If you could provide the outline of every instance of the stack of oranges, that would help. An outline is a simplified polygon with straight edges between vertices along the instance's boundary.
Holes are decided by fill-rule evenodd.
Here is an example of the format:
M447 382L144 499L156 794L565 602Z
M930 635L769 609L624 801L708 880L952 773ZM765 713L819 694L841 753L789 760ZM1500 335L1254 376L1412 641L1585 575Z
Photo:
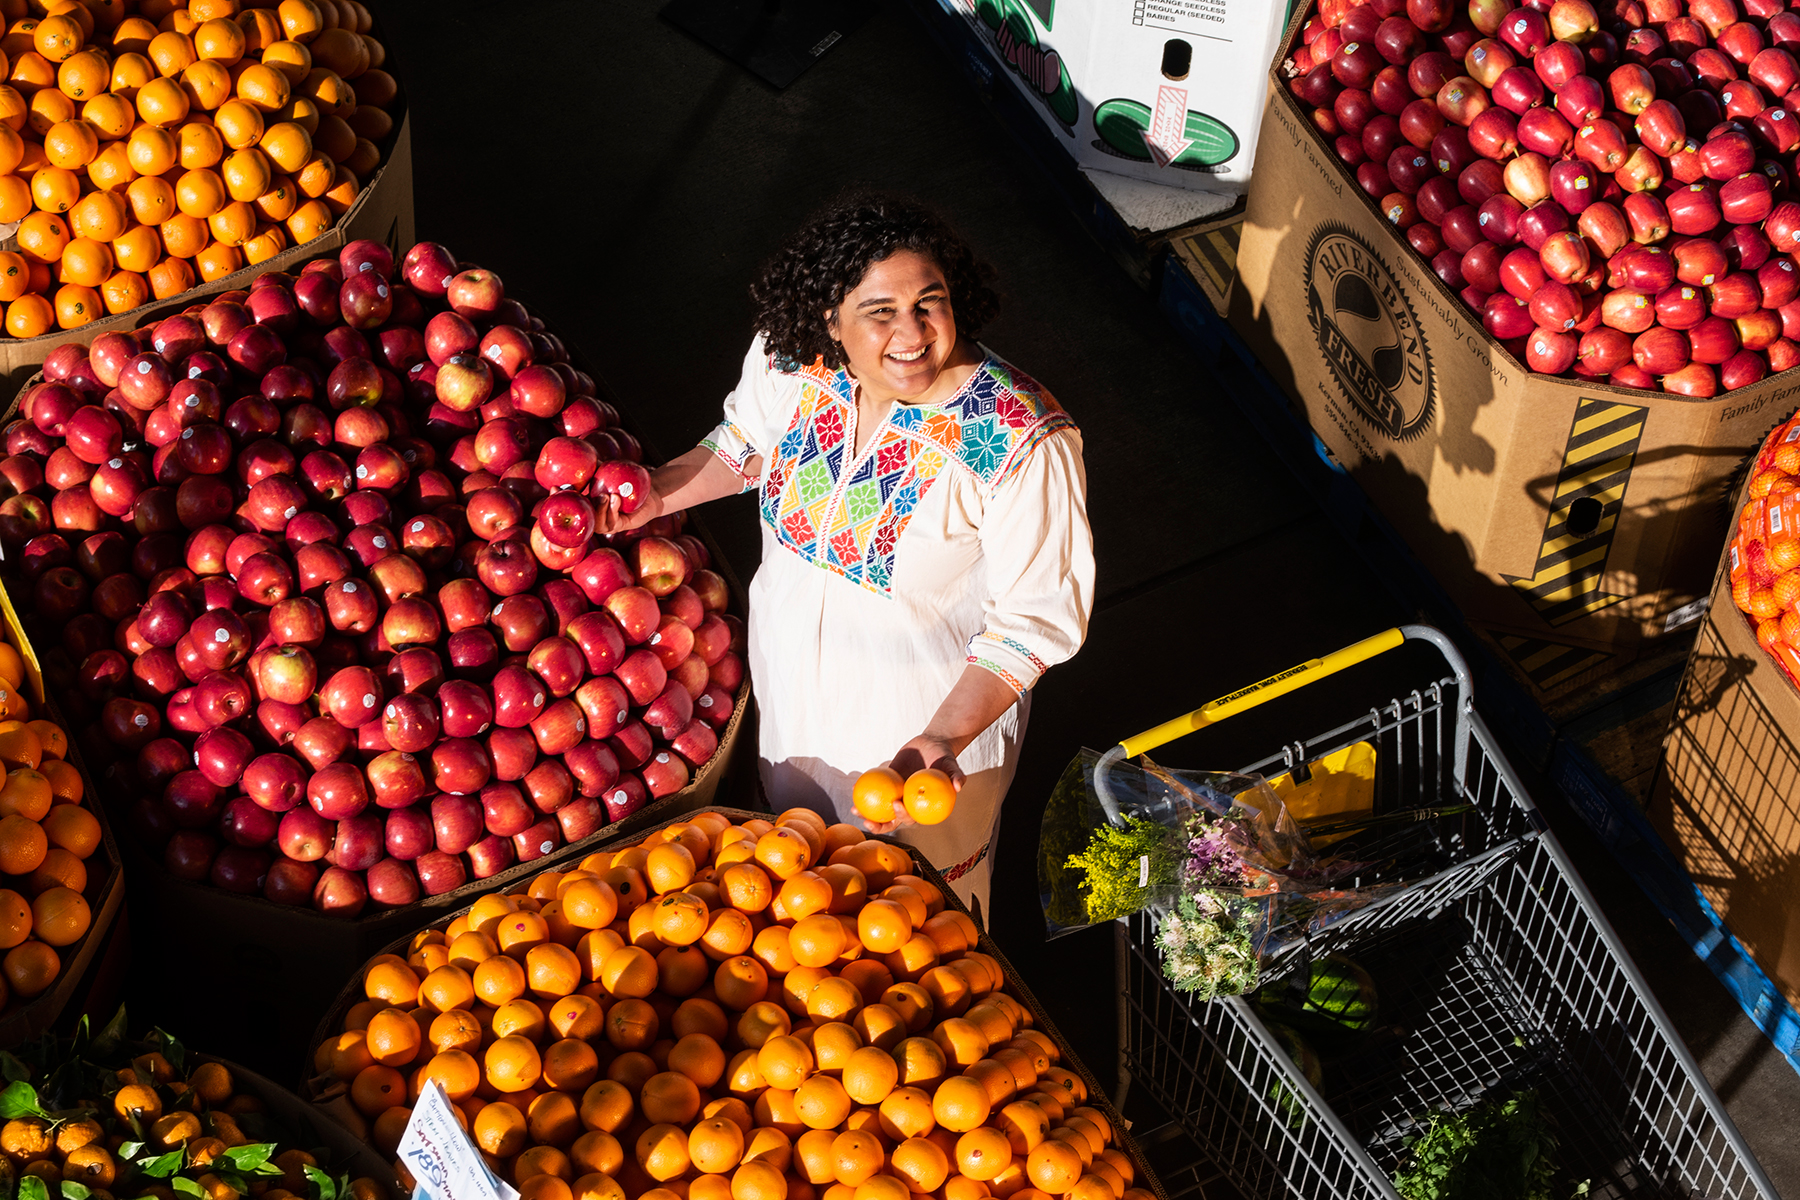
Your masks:
M397 82L380 68L386 52L369 34L371 15L355 0L28 0L0 0L0 52L0 223L17 223L17 251L0 253L0 290L6 335L21 339L76 326L178 294L318 236L350 207L364 178L379 166L377 144L391 129Z
M1058 1065L1061 1050L1011 994L997 961L977 950L974 924L913 869L905 851L799 809L769 821L702 812L622 851L594 853L569 872L543 872L514 893L484 897L445 929L416 935L406 956L380 955L364 970L363 999L315 1052L317 1095L391 1154L424 1087L440 1084L491 1168L529 1200L1049 1200L1146 1200L1104 1114L1088 1105L1082 1078Z
M79 771L67 760L68 740L64 729L48 720L33 719L21 689L25 668L16 648L0 641L0 763L6 774L0 785L0 885L0 1008L31 999L49 989L63 971L58 950L75 946L88 931L93 920L84 893L89 879L85 862L101 846L101 827L95 815L82 804L84 785Z

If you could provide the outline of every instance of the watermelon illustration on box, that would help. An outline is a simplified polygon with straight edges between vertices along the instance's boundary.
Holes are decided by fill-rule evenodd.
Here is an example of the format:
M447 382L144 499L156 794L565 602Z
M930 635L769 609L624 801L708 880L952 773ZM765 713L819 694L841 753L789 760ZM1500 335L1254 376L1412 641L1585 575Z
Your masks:
M1179 187L1235 194L1248 186L1266 94L1262 83L1279 45L1292 6L1284 0L937 0L967 20L980 41L1080 165Z

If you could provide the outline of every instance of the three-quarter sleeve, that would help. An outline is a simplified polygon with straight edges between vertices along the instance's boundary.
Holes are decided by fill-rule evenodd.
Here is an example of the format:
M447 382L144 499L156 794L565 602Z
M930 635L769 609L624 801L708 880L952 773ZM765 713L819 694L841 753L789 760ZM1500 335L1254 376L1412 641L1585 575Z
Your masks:
M1094 565L1091 533L1086 510L1086 482L1079 434L1071 425L1053 433L1032 449L1025 462L998 487L984 505L980 535L989 591L982 630L969 640L967 661L993 672L1020 694L1030 689L1046 669L1073 656L1085 639L1094 596Z
M798 399L798 390L774 369L760 334L755 337L746 356L738 385L724 402L722 421L699 443L731 468L747 489L757 487L761 478L748 470L751 458L768 456L782 436Z

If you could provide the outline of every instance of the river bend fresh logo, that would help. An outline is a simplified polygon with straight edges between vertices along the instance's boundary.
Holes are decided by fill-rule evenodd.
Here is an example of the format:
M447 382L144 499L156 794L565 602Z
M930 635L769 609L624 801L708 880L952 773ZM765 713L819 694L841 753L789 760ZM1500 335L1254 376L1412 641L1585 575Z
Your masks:
M1429 427L1436 403L1430 358L1412 304L1380 255L1363 239L1343 225L1325 223L1315 231L1307 248L1304 271L1309 320L1322 354L1341 391L1361 415L1391 440L1407 441Z

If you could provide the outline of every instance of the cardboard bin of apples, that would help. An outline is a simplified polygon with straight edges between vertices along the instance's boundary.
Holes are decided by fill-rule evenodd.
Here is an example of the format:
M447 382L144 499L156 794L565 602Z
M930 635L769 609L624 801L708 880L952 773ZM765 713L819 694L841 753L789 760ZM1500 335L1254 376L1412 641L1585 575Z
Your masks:
M1320 0L1282 72L1325 144L1416 253L1504 347L1533 371L1698 397L1745 386L1800 363L1800 195L1795 189L1800 130L1800 15L1780 0L1407 0Z
M619 539L593 535L593 504L617 493L630 508L649 482L640 447L592 381L490 271L458 262L442 245L418 243L398 265L385 245L360 241L148 325L54 350L6 423L0 529L6 581L74 724L154 874L248 898L367 922L419 903L451 909L644 810L643 822L710 798L747 695L738 618L706 544L671 517Z

